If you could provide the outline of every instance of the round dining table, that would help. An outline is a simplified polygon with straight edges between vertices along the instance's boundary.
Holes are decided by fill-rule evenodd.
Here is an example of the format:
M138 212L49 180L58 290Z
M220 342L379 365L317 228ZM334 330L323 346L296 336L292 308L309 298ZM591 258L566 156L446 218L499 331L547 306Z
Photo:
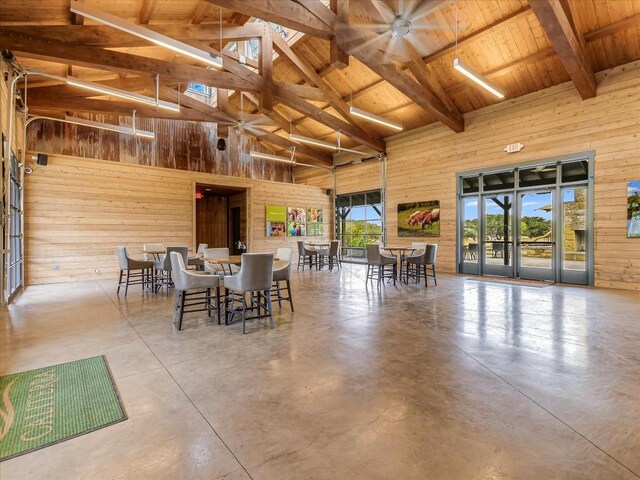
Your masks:
M242 255L231 255L227 257L203 257L204 261L209 263L221 265L226 276L227 273L226 265L228 268L228 275L232 275L231 265L241 266L242 262ZM274 257L273 269L276 270L283 268L287 266L288 262L284 260L280 260L276 257Z
M398 280L402 282L404 277L402 273L403 271L403 267L407 254L415 251L421 249L416 247L398 246L391 245L387 246L380 246L380 249L388 251L393 255L399 257L400 263L400 267L397 272Z

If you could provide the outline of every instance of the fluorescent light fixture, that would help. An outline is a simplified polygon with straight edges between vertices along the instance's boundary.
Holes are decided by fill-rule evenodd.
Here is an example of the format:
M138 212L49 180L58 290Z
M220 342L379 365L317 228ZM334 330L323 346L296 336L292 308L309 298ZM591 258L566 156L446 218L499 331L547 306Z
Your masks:
M59 118L43 116L31 116L27 121L27 125L32 121L40 119L85 126L98 129L111 131L130 135L134 135L143 138L152 139L156 138L153 132L129 128L124 126L104 123L73 117L65 116L65 118Z
M402 126L391 122L382 117L360 109L352 106L349 111L353 115L357 116L366 120L383 125L399 131L403 130Z
M76 0L72 0L70 8L71 12L81 15L85 17L128 33L134 35L158 45L220 69L223 67L221 59L212 55L209 53L144 27L128 21Z
M276 155L255 151L250 151L250 157L265 159L274 161L288 163L293 164L295 163L291 158L281 157Z
M54 79L68 84L74 86L92 91L105 95L109 95L144 104L150 106L178 112L180 111L180 105L162 100L158 100L157 103L155 98L150 97L107 86L83 80L73 77L64 77L35 69L31 69L28 74L34 74Z
M473 81L487 90L500 99L504 98L504 94L499 91L490 83L486 80L477 72L467 65L462 62L456 57L453 64L455 69Z
M357 150L340 147L339 150L337 145L327 142L303 136L297 134L291 133L290 135L290 139L299 142L317 146L340 152L344 151L359 154L365 153Z

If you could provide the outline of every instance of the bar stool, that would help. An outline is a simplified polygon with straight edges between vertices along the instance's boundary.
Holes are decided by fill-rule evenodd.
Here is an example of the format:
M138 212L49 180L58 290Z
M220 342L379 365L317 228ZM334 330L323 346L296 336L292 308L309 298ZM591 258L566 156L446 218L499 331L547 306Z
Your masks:
M128 256L126 247L122 246L117 246L117 252L120 271L117 292L118 295L123 282L125 285L125 296L127 295L129 285L142 285L142 291L150 280L153 285L154 280L152 273L154 262L147 260L142 261L133 259ZM123 275L126 275L126 279L123 281Z
M273 282L271 290L272 301L277 299L280 309L282 306L282 301L287 301L290 303L291 311L294 312L290 283L292 253L292 249L288 248L278 248L276 252L276 257L280 262L285 262L287 264L273 271ZM286 297L281 294L284 289L288 292ZM281 286L281 282L285 282L285 287Z
M270 290L273 280L273 269L274 253L253 253L251 254L242 254L242 259L240 271L236 275L224 276L226 317L225 324L231 324L235 314L242 313L243 334L246 334L246 319L270 318L270 328L274 328ZM247 312L252 312L255 314L247 318ZM250 294L250 305L247 301L247 294Z
M332 270L335 262L339 270L341 267L341 263L339 255L340 245L340 240L332 240L328 249L323 249L318 252L321 268L324 266L325 257L328 261L329 270Z
M184 246L177 246L175 247L167 247L164 259L155 261L154 266L155 274L154 272L155 289L158 290L164 285L166 288L167 297L169 294L169 288L173 287L172 270L172 266L170 258L170 252L177 252L182 256L184 264L187 264L188 258L188 247Z
M304 272L304 269L306 260L309 260L310 269L313 269L313 264L315 260L316 268L318 268L318 252L315 250L309 249L304 245L304 241L300 240L297 242L298 246L298 253L299 253L297 270L299 270L301 265Z
M206 243L199 244L197 249L196 256L192 258L188 258L187 266L194 266L196 270L204 270L204 261L203 259L204 253L208 246Z
M366 279L367 281L376 279L378 283L385 278L389 279L393 278L393 282L395 287L397 274L397 257L384 255L380 252L380 245L376 243L366 245L367 261L367 272ZM387 267L391 266L392 268L390 273Z
M229 271L225 269L224 265L216 264L209 262L205 262L204 268L206 272L223 277L227 274L231 275L239 272L239 268L237 265L228 265ZM211 258L229 258L229 248L223 247L225 248L206 248L204 253L204 257Z
M437 244L426 244L426 248L422 255L415 257L410 257L407 261L407 284L409 277L415 278L417 284L420 280L423 276L425 280L425 286L428 287L428 277L433 278L435 286L437 286L437 280L435 266L437 254Z
M179 332L182 328L183 318L184 313L189 313L203 311L207 311L210 318L214 309L216 310L218 323L220 326L221 320L220 279L216 275L197 274L187 271L183 257L179 252L173 251L169 253L175 292L174 314L173 318L174 324L177 322ZM215 289L215 295L210 294L212 289ZM214 305L210 304L212 299L215 301Z

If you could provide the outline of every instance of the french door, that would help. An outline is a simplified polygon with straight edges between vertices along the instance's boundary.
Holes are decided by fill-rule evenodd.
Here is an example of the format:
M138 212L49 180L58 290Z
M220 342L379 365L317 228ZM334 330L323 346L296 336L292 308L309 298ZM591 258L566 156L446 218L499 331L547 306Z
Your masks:
M552 159L536 164L522 164L508 169L460 174L458 185L458 272L470 274L491 275L586 285L593 283L593 155Z

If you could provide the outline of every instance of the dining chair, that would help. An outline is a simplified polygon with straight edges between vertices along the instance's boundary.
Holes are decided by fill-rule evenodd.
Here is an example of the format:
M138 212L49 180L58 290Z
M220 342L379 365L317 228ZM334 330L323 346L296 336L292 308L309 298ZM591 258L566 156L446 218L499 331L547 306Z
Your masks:
M393 278L394 285L396 284L397 270L397 259L398 258L382 254L378 243L366 244L367 266L367 270L366 281L377 279L378 282L386 278L390 279ZM389 266L392 267L391 271L387 270Z
M401 256L400 276L403 277L403 271L406 275L406 280L408 283L408 260L411 258L415 258L419 257L423 255L426 249L427 243L425 242L412 242L411 247L416 249L409 254L405 256Z
M154 271L155 291L159 290L162 286L166 286L166 294L169 295L169 288L173 288L172 267L170 256L170 252L177 252L182 256L184 265L186 265L188 260L188 246L175 246L166 248L166 253L163 259L154 262Z
M417 284L423 276L425 280L425 286L428 287L428 277L433 278L435 286L437 286L437 280L435 266L437 254L437 244L426 244L426 248L422 254L417 257L412 257L407 260L407 282L410 277L415 279Z
M286 264L277 269L273 269L273 283L271 289L272 301L277 299L280 309L282 306L282 301L287 301L290 303L291 311L294 312L290 282L291 270L291 264L293 252L291 248L278 248L276 252L276 258L281 262L286 262ZM287 295L286 297L282 295L283 290L287 290ZM285 282L285 286L281 286L281 282Z
M218 324L221 324L220 280L218 276L212 275L206 275L189 272L186 268L183 256L180 252L175 251L171 251L168 255L170 259L173 282L175 287L175 296L173 322L177 325L179 332L182 328L184 314L196 312L207 311L210 318L214 310L216 311ZM212 306L212 300L215 302Z
M164 254L158 254L160 255L148 253L146 252L151 251L165 251L165 245L160 243L153 243L151 244L143 244L143 257L145 260L149 260L153 261L164 258Z
M129 285L142 285L142 292L149 281L154 288L153 269L154 265L153 261L145 260L139 260L133 259L128 256L127 248L124 246L117 246L117 253L119 264L119 277L117 290L117 294L119 294L121 286L125 284L125 296L127 296Z
M194 266L196 270L204 270L204 260L201 258L204 256L204 252L208 246L206 243L199 243L195 256L188 258L187 266Z
M333 270L334 263L339 269L341 268L340 251L340 240L331 240L329 248L321 249L318 253L319 258L320 262L320 268L324 267L325 259L326 259L328 264L329 270Z
M206 272L222 277L225 275L238 273L240 268L236 265L231 264L226 266L221 264L217 264L205 261L204 268ZM220 248L206 248L204 252L204 257L209 258L229 258L229 248L222 247Z
M226 317L225 324L230 324L236 314L240 313L242 317L243 334L246 334L246 320L265 318L270 318L270 327L274 329L271 296L270 292L273 280L273 271L274 253L252 253L250 254L242 254L241 270L235 275L224 277ZM249 318L246 313L253 313ZM246 301L249 294L250 302Z
M311 249L307 248L302 240L297 241L299 255L297 269L298 271L302 265L303 272L307 259L309 262L309 266L312 270L314 261L318 270L318 251Z

